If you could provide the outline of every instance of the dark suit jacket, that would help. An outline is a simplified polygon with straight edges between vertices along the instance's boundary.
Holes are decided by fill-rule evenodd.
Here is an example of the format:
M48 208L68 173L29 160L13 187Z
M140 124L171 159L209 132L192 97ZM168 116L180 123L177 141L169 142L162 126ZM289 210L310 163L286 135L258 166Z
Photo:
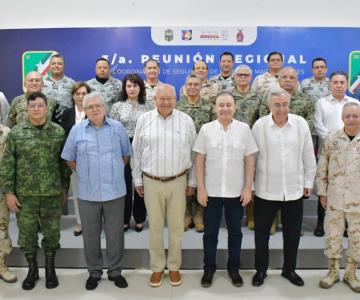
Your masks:
M71 129L75 124L76 114L75 110L75 106L65 109L61 115L59 112L59 106L57 105L54 110L53 116L52 117L52 121L58 124L64 129L67 137Z

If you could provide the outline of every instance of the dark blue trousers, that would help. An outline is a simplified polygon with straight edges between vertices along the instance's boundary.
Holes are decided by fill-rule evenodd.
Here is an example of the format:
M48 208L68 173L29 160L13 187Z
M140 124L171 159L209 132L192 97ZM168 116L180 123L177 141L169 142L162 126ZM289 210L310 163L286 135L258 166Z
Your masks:
M243 213L243 207L241 206L240 197L230 198L212 197L208 197L208 201L207 205L204 209L204 233L203 237L204 255L204 270L210 272L216 272L216 258L218 238L219 229L222 215L223 207L225 211L225 216L228 232L228 255L227 270L230 272L238 272L240 265L240 255L242 239L242 233L241 229Z

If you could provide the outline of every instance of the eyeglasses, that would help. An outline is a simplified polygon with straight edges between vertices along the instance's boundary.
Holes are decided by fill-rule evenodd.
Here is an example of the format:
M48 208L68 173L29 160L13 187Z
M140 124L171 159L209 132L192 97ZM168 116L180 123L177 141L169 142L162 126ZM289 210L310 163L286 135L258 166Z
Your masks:
M240 73L235 74L236 77L245 78L246 78L250 77L250 74Z
M32 79L28 79L26 80L27 82L32 83L33 82L38 83L42 81L43 80L38 78L34 78Z
M95 105L91 105L83 108L86 109L84 110L93 111L98 110L104 106L104 104L97 104Z
M313 69L324 69L327 67L325 66L314 66Z

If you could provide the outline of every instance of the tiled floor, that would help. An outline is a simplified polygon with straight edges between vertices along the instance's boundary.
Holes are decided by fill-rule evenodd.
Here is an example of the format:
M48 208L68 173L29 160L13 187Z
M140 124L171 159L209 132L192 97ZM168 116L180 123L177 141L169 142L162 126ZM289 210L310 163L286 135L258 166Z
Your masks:
M256 288L251 285L251 277L255 273L251 270L241 271L245 283L243 287L239 288L234 287L230 284L225 271L219 271L215 274L213 287L206 289L202 288L199 283L202 274L201 271L183 271L183 284L179 287L171 287L166 280L160 288L150 288L147 282L150 272L146 270L126 270L122 273L128 281L129 285L128 289L119 289L103 275L98 287L95 291L85 291L84 284L88 274L85 269L57 269L60 284L58 288L48 291L44 286L44 269L39 270L41 278L34 290L24 292L21 288L21 281L26 275L26 268L13 269L19 278L18 282L14 284L6 284L0 280L0 299L18 300L23 299L29 300L83 299L89 300L126 299L137 300L144 299L148 300L157 299L209 300L216 299L284 299L344 299L348 300L359 299L359 295L353 292L342 282L338 283L331 289L325 290L318 287L318 280L325 274L325 270L301 270L297 271L305 281L305 287L296 287L280 276L280 271L269 271L267 279L262 287Z

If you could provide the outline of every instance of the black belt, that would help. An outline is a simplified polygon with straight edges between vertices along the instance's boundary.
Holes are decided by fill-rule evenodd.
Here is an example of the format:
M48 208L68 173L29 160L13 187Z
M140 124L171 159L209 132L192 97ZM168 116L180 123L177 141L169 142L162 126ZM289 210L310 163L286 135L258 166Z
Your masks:
M187 170L184 171L174 176L166 177L160 177L154 176L145 172L143 172L144 176L145 176L154 180L160 181L163 182L169 182L174 180L186 174L187 174Z

